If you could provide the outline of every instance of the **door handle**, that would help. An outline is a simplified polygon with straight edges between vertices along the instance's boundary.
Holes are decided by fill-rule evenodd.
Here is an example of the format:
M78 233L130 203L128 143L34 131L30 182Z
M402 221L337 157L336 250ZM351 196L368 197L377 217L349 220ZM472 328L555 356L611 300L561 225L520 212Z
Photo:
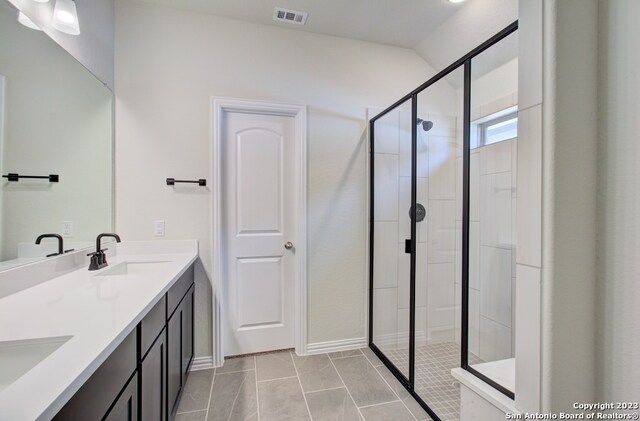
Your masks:
M284 246L285 248L285 249L289 250L293 248L294 246L292 242L286 242Z

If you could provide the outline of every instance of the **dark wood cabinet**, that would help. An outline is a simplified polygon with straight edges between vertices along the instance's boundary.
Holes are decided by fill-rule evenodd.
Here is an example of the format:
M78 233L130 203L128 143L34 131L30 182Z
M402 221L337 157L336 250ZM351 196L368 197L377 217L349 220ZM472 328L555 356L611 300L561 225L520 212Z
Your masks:
M182 308L182 364L183 376L187 375L189 369L194 355L194 287L192 287L185 297L181 306Z
M172 419L176 414L182 390L186 382L186 377L193 358L193 295L194 287L192 285L176 308L170 317L167 324L168 360L168 408L169 418Z
M166 338L164 326L158 337L140 363L139 368L140 390L140 419L146 421L165 421L167 416L166 409L166 390L167 378L166 374L167 354Z
M145 316L135 329L131 332L58 413L53 419L57 421L139 421L165 421L174 419L193 357L194 285L194 270L192 264Z
M104 421L135 421L139 420L138 407L139 400L138 397L138 384L137 373L129 382L116 401L109 412L103 420Z

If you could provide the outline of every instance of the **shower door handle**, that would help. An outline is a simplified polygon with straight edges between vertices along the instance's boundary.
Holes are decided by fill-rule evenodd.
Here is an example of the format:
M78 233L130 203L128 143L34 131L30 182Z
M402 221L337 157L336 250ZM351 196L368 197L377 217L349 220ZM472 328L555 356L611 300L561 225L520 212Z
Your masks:
M410 239L405 239L405 253L407 254L411 254L412 250L412 240Z

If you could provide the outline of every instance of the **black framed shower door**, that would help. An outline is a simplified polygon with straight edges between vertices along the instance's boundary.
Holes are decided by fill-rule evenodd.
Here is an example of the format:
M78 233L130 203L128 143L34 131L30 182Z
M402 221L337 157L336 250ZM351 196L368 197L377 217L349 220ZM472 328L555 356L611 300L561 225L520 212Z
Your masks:
M471 125L471 73L472 59L518 30L518 21L508 26L421 85L372 118L369 123L370 166L369 265L369 324L368 329L369 347L397 379L435 421L441 419L416 390L416 264L417 228L418 216L418 124L423 122L418 117L418 95L457 70L463 70L462 174L462 227L461 272L462 293L461 304L460 367L470 372L506 395L513 399L514 393L475 370L468 364L469 346L468 340L469 326L469 251L470 175ZM375 186L376 172L376 123L393 113L400 113L405 119L409 119L410 135L400 141L410 142L410 201L407 205L409 212L409 238L405 238L404 249L409 258L408 289L409 312L406 345L407 362L400 364L398 360L394 362L376 340L373 323L385 317L377 313L374 305L376 286L374 282L376 263L374 259L375 254L376 190Z

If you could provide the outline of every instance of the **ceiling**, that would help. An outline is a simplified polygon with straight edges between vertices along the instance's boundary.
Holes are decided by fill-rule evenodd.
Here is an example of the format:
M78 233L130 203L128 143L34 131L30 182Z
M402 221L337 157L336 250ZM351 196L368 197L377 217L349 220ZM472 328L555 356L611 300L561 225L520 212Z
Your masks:
M140 0L145 2L198 12L207 13L258 23L283 27L299 30L409 48L413 48L425 38L464 4L454 4L446 0ZM308 13L308 18L305 26L287 23L275 22L272 19L275 6Z

